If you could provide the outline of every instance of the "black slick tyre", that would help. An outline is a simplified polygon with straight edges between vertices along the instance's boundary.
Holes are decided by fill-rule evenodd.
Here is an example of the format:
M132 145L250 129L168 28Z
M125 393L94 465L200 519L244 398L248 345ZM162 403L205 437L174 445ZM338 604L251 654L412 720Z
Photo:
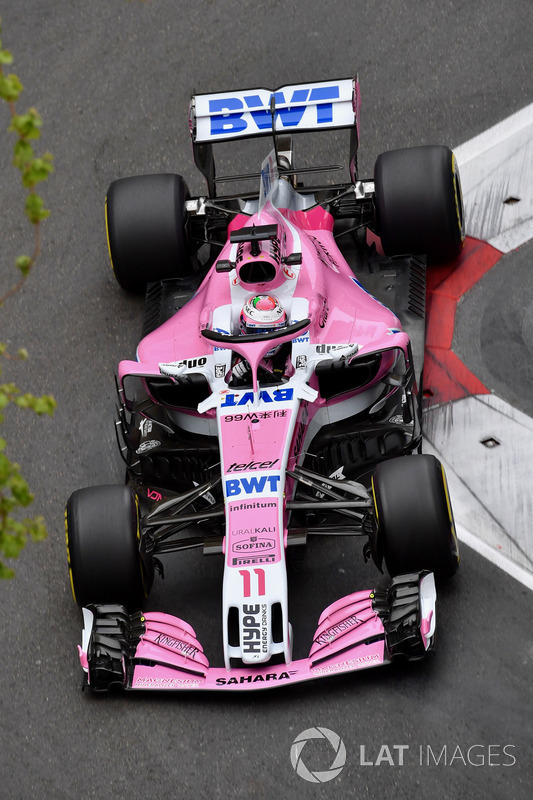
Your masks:
M115 181L110 185L106 199L106 226L110 258L116 279L122 288L132 293L144 293L147 283L172 278L185 277L193 273L185 228L186 214L185 202L189 194L186 183L181 176L173 174L156 174L130 177Z
M456 572L459 562L459 552L452 511L444 471L440 462L433 455L412 455L393 459L379 463L372 480L379 543L388 572L392 576L429 569L439 578L449 578Z
M128 486L110 485L85 488L74 492L68 500L65 513L67 551L71 584L74 599L79 605L115 603L124 605L130 609L138 609L146 595L139 552L139 514L136 496Z
M464 218L460 178L454 153L447 146L423 146L389 151L381 154L376 161L374 176L375 186L376 228L386 256L426 254L431 261L451 260L460 254L464 240Z

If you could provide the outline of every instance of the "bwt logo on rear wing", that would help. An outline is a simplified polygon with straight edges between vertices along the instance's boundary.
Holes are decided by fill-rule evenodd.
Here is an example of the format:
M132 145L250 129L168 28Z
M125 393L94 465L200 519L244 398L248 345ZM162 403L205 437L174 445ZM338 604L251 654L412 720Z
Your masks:
M273 115L275 132L303 131L352 127L357 124L359 105L359 92L357 79L342 79L281 87L273 92L267 89L256 89L192 96L190 110L191 134L194 142L223 141L227 139L249 137L272 133L272 121ZM274 98L274 108L272 113L272 98Z

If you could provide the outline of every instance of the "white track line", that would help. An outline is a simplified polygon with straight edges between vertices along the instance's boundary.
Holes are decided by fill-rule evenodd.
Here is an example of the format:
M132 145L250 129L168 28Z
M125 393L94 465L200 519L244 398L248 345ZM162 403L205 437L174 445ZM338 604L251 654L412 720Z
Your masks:
M529 588L533 589L533 536L531 532L531 521L533 517L533 495L531 487L530 455L533 449L533 420L494 395L480 395L435 407L425 412L424 426L425 432L423 451L437 456L445 467L459 536L461 540ZM488 448L482 443L488 439L498 443Z
M504 571L512 577L531 590L533 590L533 574L519 566L501 553L488 545L461 525L457 523L456 528L459 540L483 556L492 563Z
M465 206L466 229L469 235L487 242L502 252L509 252L533 238L533 193L531 189L533 178L533 103L467 142L454 149L460 169Z

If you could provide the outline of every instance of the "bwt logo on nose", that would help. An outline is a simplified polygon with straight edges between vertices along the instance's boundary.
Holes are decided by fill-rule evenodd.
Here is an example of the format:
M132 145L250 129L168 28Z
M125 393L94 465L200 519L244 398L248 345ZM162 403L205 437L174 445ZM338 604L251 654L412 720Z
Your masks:
M316 109L316 119L307 121L312 125L329 124L333 121L333 105L331 101L339 99L339 86L332 86L294 89L290 101L287 101L282 91L271 93L267 91L239 97L214 98L209 101L209 114L218 116L211 116L211 136L217 136L228 134L234 134L245 131L251 118L259 131L269 131L272 127L272 118L270 110L271 97L274 97L276 106L286 106L275 110L275 118L281 120L282 127L299 127L310 104ZM293 107L289 104L298 104Z
M228 497L240 495L241 493L250 494L260 494L264 492L268 483L268 491L273 492L277 491L280 479L280 475L270 475L259 477L254 476L248 479L247 478L231 479L226 480L226 496Z

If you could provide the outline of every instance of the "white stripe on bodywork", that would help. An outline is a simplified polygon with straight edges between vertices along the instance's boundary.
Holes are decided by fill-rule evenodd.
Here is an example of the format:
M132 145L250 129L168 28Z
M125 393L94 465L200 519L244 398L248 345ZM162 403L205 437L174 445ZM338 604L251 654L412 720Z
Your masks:
M425 640L426 649L435 632L436 624L436 591L434 573L429 573L422 578L419 588L420 600L420 615L422 621L427 621L429 627L425 634Z
M87 656L89 646L94 624L94 614L87 608L83 607L82 610L84 627L82 633L82 639L81 650L84 655ZM85 667L82 667L86 673L89 670Z

